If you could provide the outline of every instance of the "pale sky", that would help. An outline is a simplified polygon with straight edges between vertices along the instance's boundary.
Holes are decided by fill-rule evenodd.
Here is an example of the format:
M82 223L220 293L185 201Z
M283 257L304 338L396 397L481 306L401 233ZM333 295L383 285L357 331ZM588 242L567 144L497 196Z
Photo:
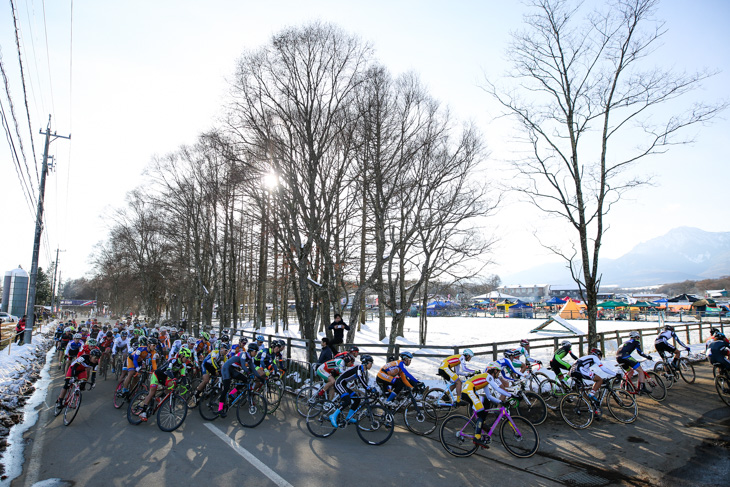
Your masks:
M60 247L60 268L64 279L81 277L91 271L90 256L96 243L106 238L109 211L123 205L125 194L143 183L142 171L155 154L163 154L195 141L196 137L214 124L227 94L227 82L242 51L260 47L282 28L315 20L331 22L373 44L377 58L395 74L414 70L436 98L449 107L457 118L477 122L491 152L488 177L500 179L502 162L512 156L510 140L513 127L503 119L495 121L496 107L479 85L485 75L497 82L509 67L505 54L510 31L521 28L524 5L510 1L250 1L128 1L74 0L72 21L70 0L45 1L45 30L42 0L16 0L30 116L39 167L43 151L43 137L38 133L53 113L52 129L63 135L73 134L70 141L58 139L50 147L58 168L47 177L45 232L39 262L46 269ZM639 170L656 175L655 185L635 192L611 213L602 256L616 258L639 243L664 234L676 226L693 226L709 231L730 231L726 209L729 178L727 140L730 133L729 112L710 126L693 129L697 142L643 162ZM730 2L719 0L698 1L663 0L657 16L665 20L668 31L662 47L649 62L688 71L710 68L722 71L686 100L725 100L730 82ZM502 239L491 257L496 263L488 270L503 276L552 260L531 234L535 229L548 240L560 239L565 229L528 205L508 201L486 225ZM31 212L22 193L5 136L0 142L0 186L2 193L0 273L21 266L30 270L35 220L35 201ZM10 4L0 6L0 49L34 184L37 192L21 84ZM0 100L10 121L10 108L3 88Z

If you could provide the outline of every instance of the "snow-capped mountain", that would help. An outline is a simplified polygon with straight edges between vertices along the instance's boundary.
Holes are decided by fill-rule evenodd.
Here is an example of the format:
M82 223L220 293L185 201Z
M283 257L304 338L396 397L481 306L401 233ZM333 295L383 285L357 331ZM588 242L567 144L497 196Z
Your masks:
M617 259L602 259L599 270L603 274L602 285L619 285L623 287L634 287L719 277L730 274L730 232L708 232L700 229L688 227L681 227L670 230L666 235L638 244L628 253ZM538 282L561 283L570 282L570 274L562 263L554 263L539 266L502 278L503 283L517 283Z

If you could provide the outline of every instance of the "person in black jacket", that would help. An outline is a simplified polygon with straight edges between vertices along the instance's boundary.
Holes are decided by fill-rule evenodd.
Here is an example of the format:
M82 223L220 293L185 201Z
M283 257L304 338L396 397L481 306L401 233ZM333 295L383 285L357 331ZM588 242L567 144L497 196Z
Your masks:
M350 327L346 323L342 321L342 318L340 314L334 314L334 321L329 325L329 329L333 331L333 337L329 344L334 350L336 345L343 343L343 336L345 330L350 330Z
M325 336L322 340L322 348L316 365L320 365L330 360L334 357L334 352L330 346L330 339Z

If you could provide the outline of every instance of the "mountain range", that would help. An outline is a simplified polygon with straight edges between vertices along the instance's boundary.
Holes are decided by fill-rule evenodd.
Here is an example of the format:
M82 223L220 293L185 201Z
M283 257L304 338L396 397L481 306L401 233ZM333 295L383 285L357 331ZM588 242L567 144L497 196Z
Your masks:
M697 228L687 227L677 227L664 235L636 245L631 251L616 259L601 259L598 270L603 274L601 286L617 285L624 288L650 286L692 280L699 280L730 275L730 232L708 232ZM503 284L531 284L535 283L564 284L573 282L564 264L558 262L540 265L502 278Z

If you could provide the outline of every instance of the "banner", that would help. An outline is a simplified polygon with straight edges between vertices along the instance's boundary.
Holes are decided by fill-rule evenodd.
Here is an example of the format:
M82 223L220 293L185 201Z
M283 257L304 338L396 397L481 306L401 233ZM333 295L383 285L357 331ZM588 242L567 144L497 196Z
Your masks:
M60 300L60 306L96 306L97 302L96 300Z

